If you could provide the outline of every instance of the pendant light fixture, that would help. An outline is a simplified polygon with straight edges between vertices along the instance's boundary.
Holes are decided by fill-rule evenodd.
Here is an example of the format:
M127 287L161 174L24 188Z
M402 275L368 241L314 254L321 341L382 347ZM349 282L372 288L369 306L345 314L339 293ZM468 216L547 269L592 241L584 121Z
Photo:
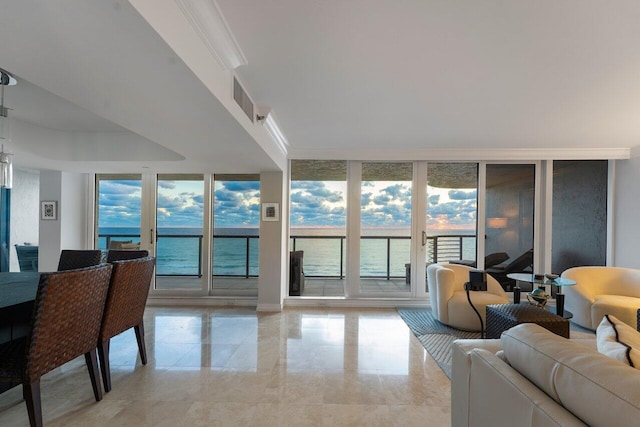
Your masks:
M8 108L5 107L4 102L4 94L6 86L14 86L17 82L16 80L10 73L0 68L0 142L1 146L0 157L0 188L12 188L13 173L12 166L13 154L4 151L5 144L9 145L11 142L11 132L10 121L8 115Z

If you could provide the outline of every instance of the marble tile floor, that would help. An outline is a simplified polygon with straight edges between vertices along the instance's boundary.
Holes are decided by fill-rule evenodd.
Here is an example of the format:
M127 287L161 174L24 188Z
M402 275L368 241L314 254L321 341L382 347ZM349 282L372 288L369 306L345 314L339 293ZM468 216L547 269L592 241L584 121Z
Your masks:
M44 376L42 380L43 417L46 426L342 426L418 426L450 426L450 382L394 310L354 309L310 309L288 308L281 313L257 314L253 309L235 308L182 308L148 307L145 316L146 340L150 362L145 366L140 365L134 333L130 330L111 341L112 389L101 402L95 402L83 357L78 358ZM0 395L0 427L28 426L28 419L20 386Z

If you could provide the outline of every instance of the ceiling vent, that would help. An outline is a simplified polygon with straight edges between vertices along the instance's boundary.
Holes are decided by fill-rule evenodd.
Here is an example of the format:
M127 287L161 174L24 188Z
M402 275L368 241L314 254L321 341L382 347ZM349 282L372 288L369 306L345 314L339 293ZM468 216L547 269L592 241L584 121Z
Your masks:
M244 89L234 76L233 97L236 102L242 109L250 120L254 123L254 106L251 100L248 95Z

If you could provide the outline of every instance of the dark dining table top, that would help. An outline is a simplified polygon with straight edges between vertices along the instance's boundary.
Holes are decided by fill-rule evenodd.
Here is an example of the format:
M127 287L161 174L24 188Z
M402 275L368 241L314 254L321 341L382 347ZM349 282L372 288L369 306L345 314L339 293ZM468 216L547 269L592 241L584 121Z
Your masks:
M0 309L9 307L26 302L35 300L36 295L39 282L40 272L0 272Z

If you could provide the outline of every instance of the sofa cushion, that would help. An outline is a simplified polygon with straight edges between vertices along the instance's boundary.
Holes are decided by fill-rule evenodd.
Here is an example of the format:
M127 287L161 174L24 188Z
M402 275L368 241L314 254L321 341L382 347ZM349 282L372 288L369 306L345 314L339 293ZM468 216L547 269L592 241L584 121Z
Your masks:
M596 331L597 339L597 349L600 353L633 367L640 369L640 333L630 326L618 320L615 316L609 315L605 315L602 320Z
M584 346L558 336L535 324L521 324L503 333L501 343L507 360L510 365L547 394L587 424L597 426L628 425L628 420L640 419L640 372L597 352L588 350Z

